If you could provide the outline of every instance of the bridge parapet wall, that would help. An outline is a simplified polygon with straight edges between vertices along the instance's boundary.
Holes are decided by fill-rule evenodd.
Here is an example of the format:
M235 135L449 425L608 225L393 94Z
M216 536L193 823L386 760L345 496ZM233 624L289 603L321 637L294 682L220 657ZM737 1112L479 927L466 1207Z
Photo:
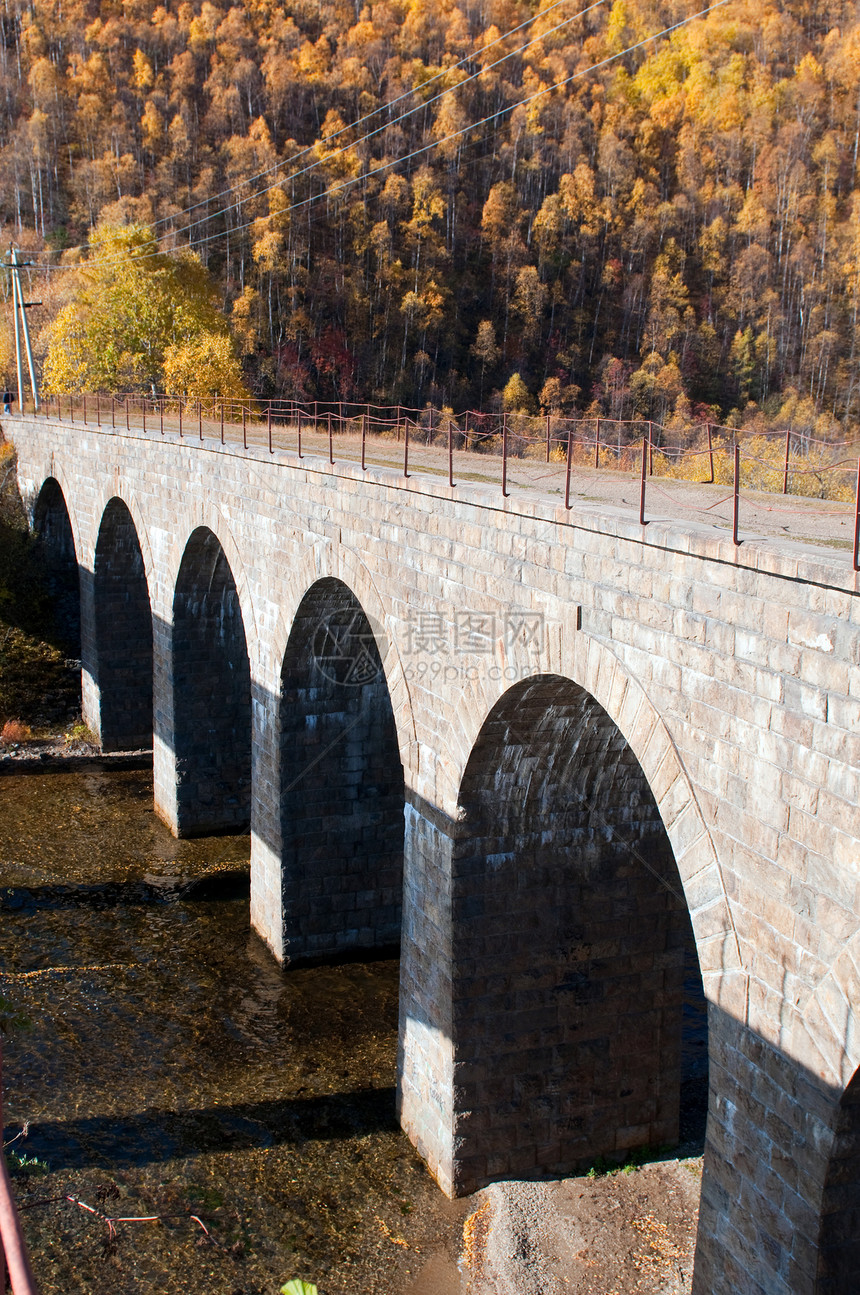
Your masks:
M456 1131L451 1002L451 859L443 824L458 824L461 781L483 724L511 684L542 674L567 678L598 700L643 769L671 844L690 914L711 1014L711 1106L697 1290L815 1291L821 1204L839 1097L860 1063L854 1020L860 974L855 938L860 928L860 586L844 555L765 540L740 546L706 528L684 528L579 504L569 513L526 496L492 502L477 485L450 488L424 476L405 481L383 471L197 445L31 419L10 421L23 493L32 508L44 481L54 477L66 497L80 569L92 574L101 517L112 497L123 499L137 527L154 618L156 792L166 806L176 797L170 636L175 586L187 542L198 525L212 530L230 563L246 633L253 703L252 880L254 924L280 958L297 952L284 944L290 890L281 869L279 703L286 644L302 599L315 581L330 577L348 586L373 624L383 659L407 798L401 1107L413 1137L449 1191ZM83 660L85 679L97 679L97 662Z

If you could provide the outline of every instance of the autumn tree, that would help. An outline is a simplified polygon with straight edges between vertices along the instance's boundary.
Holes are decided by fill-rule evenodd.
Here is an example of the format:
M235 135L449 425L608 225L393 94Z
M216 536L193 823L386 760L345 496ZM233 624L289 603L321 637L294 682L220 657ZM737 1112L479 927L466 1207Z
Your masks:
M89 257L70 273L69 299L47 330L47 352L44 364L45 393L103 390L108 391L162 388L167 375L174 382L192 373L195 362L200 363L207 385L219 373L215 388L226 392L241 382L224 316L219 307L213 283L197 257L190 253L173 256L159 252L151 231L140 225L116 226L104 224L92 232Z

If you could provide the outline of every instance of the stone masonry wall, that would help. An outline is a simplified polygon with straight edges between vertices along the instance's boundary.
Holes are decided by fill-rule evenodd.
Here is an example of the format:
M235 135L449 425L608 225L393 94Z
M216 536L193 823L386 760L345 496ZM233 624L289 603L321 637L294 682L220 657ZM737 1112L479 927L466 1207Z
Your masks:
M667 833L689 908L710 1012L711 1111L696 1294L747 1291L802 1295L815 1290L818 1230L840 1097L860 1063L854 1008L860 992L860 876L860 586L846 553L749 538L737 549L716 530L655 520L642 528L632 514L577 502L571 512L525 493L505 500L476 484L449 488L438 480L285 455L69 426L41 418L3 422L19 453L19 478L31 506L48 476L57 479L68 506L78 563L91 573L100 518L113 495L126 501L140 538L155 624L155 777L163 802L176 795L176 752L168 661L174 590L185 547L199 525L216 534L233 574L247 642L253 699L252 910L254 923L279 957L285 952L276 703L290 628L303 596L319 578L340 579L385 634L384 666L409 804L405 850L401 1111L435 1169L435 1145L454 1146L451 979L453 890L445 824L457 822L461 778L486 717L511 684L544 673L569 679L597 701L622 734L643 772ZM799 1093L815 1093L815 1145L798 1180L792 1166L811 1141ZM743 1150L765 1146L771 1177ZM431 953L420 944L425 934L439 940Z

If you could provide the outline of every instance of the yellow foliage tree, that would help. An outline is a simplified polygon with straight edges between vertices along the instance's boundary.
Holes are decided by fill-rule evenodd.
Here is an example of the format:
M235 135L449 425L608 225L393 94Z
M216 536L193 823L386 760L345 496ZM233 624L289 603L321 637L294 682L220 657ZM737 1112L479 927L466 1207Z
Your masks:
M159 252L150 228L136 224L121 226L104 224L93 231L90 241L91 254L74 276L69 300L46 331L47 353L42 376L45 394L95 390L110 392L163 386L167 352L180 350L201 339L223 339L224 353L234 354L226 320L219 307L212 281L197 257L187 251L176 257ZM241 380L237 370L230 379Z
M519 372L513 374L507 383L502 394L503 405L506 410L517 412L530 413L534 412L535 406L534 398L529 391Z
M205 332L186 342L168 347L164 358L164 381L166 393L204 400L216 395L248 400L240 366L230 338L224 333Z

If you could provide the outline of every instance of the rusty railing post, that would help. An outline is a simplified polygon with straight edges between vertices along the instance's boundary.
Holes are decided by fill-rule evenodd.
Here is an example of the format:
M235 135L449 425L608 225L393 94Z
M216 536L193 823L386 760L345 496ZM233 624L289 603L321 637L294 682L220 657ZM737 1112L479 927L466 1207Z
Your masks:
M408 417L404 421L404 463L403 474L404 478L409 478L408 463L409 437L409 422Z
M111 398L111 425L114 430L116 425L115 418L115 397L112 393Z
M503 426L502 433L503 437L502 450L502 490L503 498L508 498L507 483L507 459L508 437L508 429L507 412L503 412Z
M74 424L74 395L70 393L69 402L69 414L70 422ZM23 404L20 405L22 416L25 411Z
M269 454L273 453L272 434L272 403L269 399L267 406L267 424L268 446Z
M649 420L648 425L648 436L649 458L649 467L648 474L653 476L653 424L652 420Z
M247 438L247 410L243 401L242 406L242 423L243 443L243 447L246 451L248 447Z
M709 421L707 424L707 435L709 459L710 477L710 483L713 484L715 480L714 471L714 465L712 439L712 428Z
M362 414L361 454L361 464L362 470L366 470L366 441L367 419L367 414Z
M551 438L551 418L550 414L546 414L546 456L545 460L547 464L550 462Z
M448 433L447 437L448 443L448 469L449 487L454 488L453 471L453 440L452 421L449 417L448 422Z
M179 432L179 437L183 438L183 403L181 395L178 400L178 410Z
M223 397L220 403L220 436L221 444L225 445L225 427L224 404Z
M330 465L334 465L333 448L332 417L330 409L327 413L328 435L329 459Z
M790 429L786 433L784 459L783 487L782 491L783 495L787 494L789 467L790 441Z
M127 394L124 399L125 401L126 427L127 431L130 431L130 421L129 402L129 398Z
M202 399L198 399L197 403L198 409L198 437L200 442L202 443L204 438L203 435L202 408Z
M302 450L302 415L299 409L297 417L297 447L298 457L301 461L303 457Z
M735 443L734 452L734 475L733 498L733 543L736 547L740 543L738 535L739 511L740 467L740 452L739 445Z
M566 453L565 494L565 508L569 510L571 506L570 501L570 490L572 463L573 441L573 432L572 427L569 423L568 430Z
M596 421L595 442L595 452L594 467L595 469L599 468L600 431L600 418L598 417Z
M159 395L158 399L160 426L160 435L164 436L164 397Z
M144 437L146 434L146 397L144 394L142 397L142 426Z
M645 525L645 501L648 453L650 438L643 437L640 482L640 502L639 517L640 525Z
M82 398L82 417L84 425L88 424L87 423L87 416L86 397L86 393L83 393Z
M0 1290L6 1290L7 1267L13 1295L38 1295L37 1289L21 1227L4 1156L0 1154ZM2 1087L2 1056L0 1056L0 1128L3 1128Z

